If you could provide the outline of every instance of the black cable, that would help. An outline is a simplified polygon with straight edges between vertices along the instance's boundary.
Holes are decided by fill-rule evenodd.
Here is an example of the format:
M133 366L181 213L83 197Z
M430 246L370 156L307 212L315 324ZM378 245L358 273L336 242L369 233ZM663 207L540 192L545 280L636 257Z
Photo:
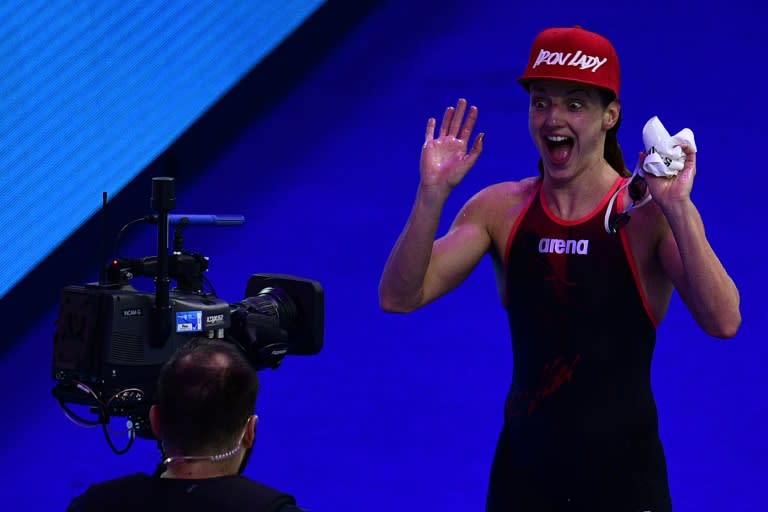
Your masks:
M96 426L108 420L108 413L105 404L101 401L96 393L87 385L78 381L72 381L70 384L90 399L99 413L98 420L89 420L82 417L67 406L63 397L57 396L54 389L54 395L68 419L81 426L90 427Z
M218 297L218 296L212 283L205 274L202 277L204 282L206 283L209 288L211 292L209 293L214 297Z
M132 425L129 429L129 439L127 445L122 449L117 449L111 439L108 429L108 422L102 424L104 434L107 442L110 447L115 454L120 455L127 453L132 446L135 440L135 431Z
M138 393L140 401L143 397L143 392L137 388L128 388L117 392L108 400L106 404L100 400L94 391L88 386L82 383L75 381L74 383L77 389L94 401L94 407L99 413L97 420L86 419L74 412L66 403L63 398L57 396L57 401L67 417L80 426L89 427L93 427L101 425L107 443L114 453L118 455L125 454L132 446L136 437L135 430L135 426L132 422L128 430L129 434L129 439L127 444L123 449L118 449L113 442L108 428L110 420L109 407L113 400L125 393Z
M129 222L122 227L118 233L115 240L114 251L117 258L122 258L119 247L121 238L126 229L135 224L141 222L151 222L150 216L145 216Z
M80 426L89 427L94 427L103 424L103 418L100 417L98 420L94 420L86 419L76 413L70 408L66 404L60 397L58 400L59 405L62 409L67 417L72 421Z

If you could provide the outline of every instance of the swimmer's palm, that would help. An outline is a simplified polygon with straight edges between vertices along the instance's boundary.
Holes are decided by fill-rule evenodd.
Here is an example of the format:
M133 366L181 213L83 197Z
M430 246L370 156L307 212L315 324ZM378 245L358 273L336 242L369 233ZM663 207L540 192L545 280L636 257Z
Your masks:
M468 154L466 141L452 136L442 136L438 138L426 141L422 149L421 162L421 177L424 184L429 186L440 185L446 185L452 189L459 183L474 164L481 151L475 146Z

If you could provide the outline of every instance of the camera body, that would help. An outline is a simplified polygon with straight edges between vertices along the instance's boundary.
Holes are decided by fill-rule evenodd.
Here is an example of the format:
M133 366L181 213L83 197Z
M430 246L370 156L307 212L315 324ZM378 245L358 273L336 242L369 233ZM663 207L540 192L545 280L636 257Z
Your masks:
M162 366L175 351L193 338L202 336L234 343L242 350L255 370L279 367L286 355L313 355L319 353L323 344L323 290L316 281L280 274L254 274L249 279L243 300L231 304L215 296L170 291L169 298L171 325L167 338L163 339L156 327L159 323L155 294L137 290L130 285L106 286L93 283L82 286L67 286L61 292L60 307L54 336L52 373L55 381L54 396L65 403L98 406L96 398L103 404L107 416L128 416L143 438L150 435L146 420L149 406L153 403L157 379ZM96 393L83 392L84 386Z

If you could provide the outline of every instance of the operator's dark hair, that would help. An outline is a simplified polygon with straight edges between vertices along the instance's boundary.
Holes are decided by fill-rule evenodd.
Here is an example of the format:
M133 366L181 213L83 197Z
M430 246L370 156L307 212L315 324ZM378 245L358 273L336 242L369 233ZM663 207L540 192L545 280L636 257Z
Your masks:
M604 148L604 158L608 163L620 176L627 177L632 174L626 167L622 152L618 140L618 130L620 126L622 118L622 112L620 109L618 119L614 125L606 132L606 136ZM615 95L612 91L598 87L596 89L600 97L602 107L607 108L610 103L616 99ZM538 166L539 172L543 174L543 162L541 157L538 162Z
M226 450L233 446L244 429L247 419L253 414L258 390L258 379L255 371L237 347L231 343L203 338L193 338L190 342L181 347L165 364L161 370L158 383L158 402L160 430L163 441L186 454L204 453L208 450Z

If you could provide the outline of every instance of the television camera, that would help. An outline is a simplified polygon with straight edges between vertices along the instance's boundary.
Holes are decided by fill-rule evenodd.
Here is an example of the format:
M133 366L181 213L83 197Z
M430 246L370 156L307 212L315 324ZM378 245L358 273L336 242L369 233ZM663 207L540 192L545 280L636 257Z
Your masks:
M286 355L315 355L323 346L324 301L322 288L317 281L281 274L252 274L246 283L244 299L230 303L203 289L208 257L183 250L183 229L190 225L240 225L245 219L230 216L170 215L169 211L176 205L173 178L153 178L151 205L159 213L136 219L158 225L158 255L138 259L115 257L101 270L98 282L64 287L61 294L53 344L52 374L56 384L52 391L67 417L81 426L102 426L109 446L119 455L128 451L136 436L154 439L148 420L149 407L155 402L156 383L161 368L177 349L195 337L219 339L236 344L244 353L255 371L279 367ZM126 417L127 445L119 450L112 441L108 428L110 417ZM154 278L155 292L137 290L129 283L136 275ZM175 226L173 251L168 251L169 226ZM88 418L77 412L74 406L91 410Z

